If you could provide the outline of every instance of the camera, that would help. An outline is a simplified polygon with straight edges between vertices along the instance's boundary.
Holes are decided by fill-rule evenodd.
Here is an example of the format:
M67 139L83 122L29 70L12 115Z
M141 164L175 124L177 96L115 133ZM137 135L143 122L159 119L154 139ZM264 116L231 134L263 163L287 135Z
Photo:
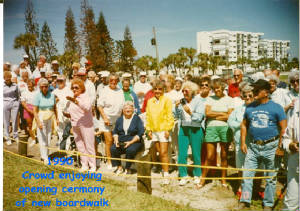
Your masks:
M125 145L125 142L119 142L119 146L122 147L126 146Z
M187 102L185 98L182 98L180 101L181 105L185 105Z

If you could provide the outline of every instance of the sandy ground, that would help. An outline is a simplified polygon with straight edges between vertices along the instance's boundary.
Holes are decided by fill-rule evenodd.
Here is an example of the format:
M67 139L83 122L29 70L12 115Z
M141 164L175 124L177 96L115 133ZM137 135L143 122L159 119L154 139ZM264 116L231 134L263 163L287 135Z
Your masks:
M186 186L179 186L179 180L171 180L170 185L166 186L161 185L162 179L152 179L152 194L159 197L169 200L173 201L179 204L189 205L194 208L201 210L218 210L222 211L231 210L238 205L237 198L234 193L234 191L232 191L236 189L236 180L232 181L228 181L230 187L226 188L221 186L219 181L210 182L200 189L196 189L192 179ZM122 181L128 183L128 189L135 191L137 190L137 185L136 172L131 175L115 175L112 171L107 169L107 167L105 163L101 161L99 171L105 176L111 179ZM31 147L28 147L28 157L33 157L31 158L40 160L39 146L40 145L36 144ZM18 153L18 146L16 142L12 142L14 143L8 147L4 142L4 149L14 152ZM179 172L175 170L169 175L172 177L177 177ZM56 147L56 139L53 139L50 147ZM160 173L152 173L152 176L160 176ZM228 172L228 176L229 176L237 172ZM280 183L278 183L278 188L282 187ZM54 151L50 151L50 153L54 153Z

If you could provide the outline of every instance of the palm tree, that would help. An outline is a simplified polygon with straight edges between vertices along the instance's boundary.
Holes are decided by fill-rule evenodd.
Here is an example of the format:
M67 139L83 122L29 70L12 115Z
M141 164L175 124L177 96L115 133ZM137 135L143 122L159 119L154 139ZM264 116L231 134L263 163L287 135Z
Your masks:
M39 45L38 42L37 38L35 34L27 33L24 34L19 34L16 38L15 36L14 44L14 48L17 49L23 48L23 49L25 52L29 57L29 62L31 69L34 69L34 67L37 61L36 62L30 53L30 49L31 47L35 47Z

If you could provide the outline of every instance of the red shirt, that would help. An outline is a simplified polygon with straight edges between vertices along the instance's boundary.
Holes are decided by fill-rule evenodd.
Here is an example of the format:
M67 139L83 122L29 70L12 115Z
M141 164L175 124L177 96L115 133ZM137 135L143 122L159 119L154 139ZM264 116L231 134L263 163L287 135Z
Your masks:
M228 90L228 96L233 97L231 98L238 97L240 96L239 84L237 83L233 83L229 85Z
M155 96L155 95L152 89L151 90L147 92L144 98L143 106L142 107L141 111L143 114L146 110L148 100Z

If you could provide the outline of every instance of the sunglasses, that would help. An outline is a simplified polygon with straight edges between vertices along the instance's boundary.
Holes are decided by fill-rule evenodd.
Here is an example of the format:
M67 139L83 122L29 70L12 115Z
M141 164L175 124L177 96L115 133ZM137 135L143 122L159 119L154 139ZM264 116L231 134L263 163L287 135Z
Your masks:
M160 91L164 89L162 88L154 88L154 90L160 90Z
M80 89L79 86L74 86L70 88L72 89L70 90L79 90Z
M207 84L201 84L200 87L209 87L209 85Z

